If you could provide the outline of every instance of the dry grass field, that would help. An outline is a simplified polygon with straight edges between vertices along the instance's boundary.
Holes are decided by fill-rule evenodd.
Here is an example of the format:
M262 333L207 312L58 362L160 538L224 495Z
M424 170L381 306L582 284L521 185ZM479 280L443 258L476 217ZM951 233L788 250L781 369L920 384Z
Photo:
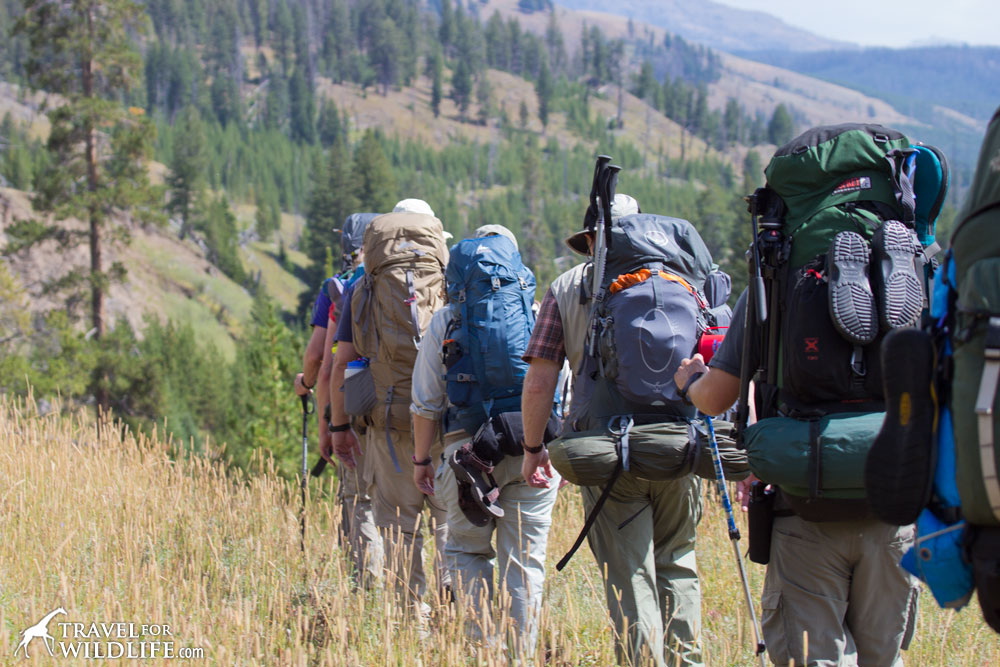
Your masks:
M105 426L102 435L87 416L37 415L34 406L0 398L0 633L0 663L73 664L84 660L60 657L65 632L142 635L118 642L148 648L158 640L173 642L170 651L195 657L181 663L234 665L509 665L503 647L470 643L453 608L440 607L432 623L433 637L421 640L418 626L380 591L359 591L352 587L343 556L336 544L338 513L331 495L333 476L311 482L305 554L300 551L298 490L271 473L265 461L253 476L234 475L204 458L175 458L170 443L133 436ZM581 550L564 573L549 572L538 661L556 665L613 665L612 632L605 614L598 571L587 549ZM750 632L720 508L706 489L706 509L699 539L699 564L703 574L704 648L706 665L752 665ZM939 610L925 595L915 642L905 657L908 665L1000 665L1000 640L987 629L975 605L959 614ZM550 545L550 564L568 548L581 524L578 494L569 486L560 493ZM57 612L49 626L58 658L49 657L43 640L29 642L30 660L15 654L25 630L52 611ZM764 568L751 564L752 587L759 592ZM155 657L140 664L173 664L176 660Z

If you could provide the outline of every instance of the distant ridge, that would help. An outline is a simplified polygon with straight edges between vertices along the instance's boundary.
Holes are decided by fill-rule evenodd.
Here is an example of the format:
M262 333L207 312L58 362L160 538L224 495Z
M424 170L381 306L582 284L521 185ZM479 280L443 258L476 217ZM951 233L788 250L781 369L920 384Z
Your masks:
M767 13L730 7L710 0L621 0L611 3L600 0L558 0L557 4L573 9L612 13L661 27L690 41L694 41L725 51L758 51L767 50L814 51L857 48L854 44L825 38L800 28L794 27Z

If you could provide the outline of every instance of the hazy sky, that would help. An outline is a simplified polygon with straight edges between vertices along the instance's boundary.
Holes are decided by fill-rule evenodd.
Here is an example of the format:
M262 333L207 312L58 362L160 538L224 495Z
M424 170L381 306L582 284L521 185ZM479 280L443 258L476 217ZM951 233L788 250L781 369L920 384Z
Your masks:
M979 44L1000 45L1000 0L715 0L730 6L764 11L780 18L788 24L803 28L825 37L863 44L900 47L930 40Z

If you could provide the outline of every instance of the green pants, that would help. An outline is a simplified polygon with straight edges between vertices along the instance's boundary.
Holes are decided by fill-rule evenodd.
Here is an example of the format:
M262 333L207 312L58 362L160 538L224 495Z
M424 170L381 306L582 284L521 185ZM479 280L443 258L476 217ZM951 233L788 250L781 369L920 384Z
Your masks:
M702 513L699 479L691 476L664 482L643 481L623 471L588 537L588 542L604 577L607 605L616 629L616 653L621 664L634 665L700 664L700 587L696 565L695 532ZM600 487L581 487L585 510L588 514L602 491Z

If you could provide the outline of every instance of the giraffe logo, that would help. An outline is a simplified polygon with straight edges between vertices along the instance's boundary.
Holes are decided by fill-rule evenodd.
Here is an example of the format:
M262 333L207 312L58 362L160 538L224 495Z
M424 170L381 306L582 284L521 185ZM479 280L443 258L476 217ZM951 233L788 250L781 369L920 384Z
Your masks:
M48 651L50 656L54 657L53 649L55 645L55 638L48 633L48 625L54 616L67 613L64 608L60 607L45 615L39 622L31 626L22 632L22 640L14 652L15 657L22 648L24 651L24 657L29 658L28 645L30 641L36 638L42 638L45 646Z

